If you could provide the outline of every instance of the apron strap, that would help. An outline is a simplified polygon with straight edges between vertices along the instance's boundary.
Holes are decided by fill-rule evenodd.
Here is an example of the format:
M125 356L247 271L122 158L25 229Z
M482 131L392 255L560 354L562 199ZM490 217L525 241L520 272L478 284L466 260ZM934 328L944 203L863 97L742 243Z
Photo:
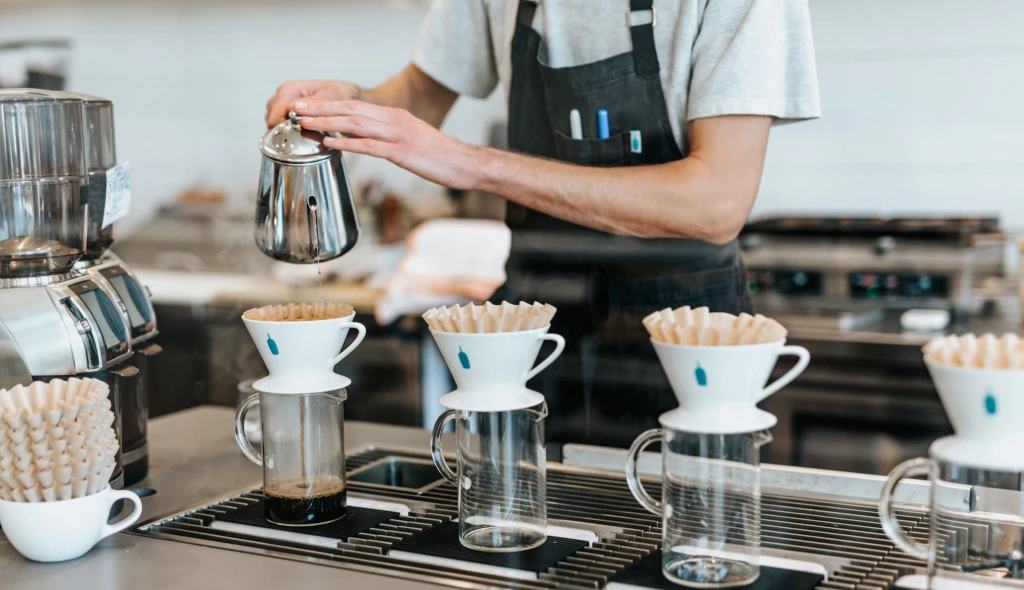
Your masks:
M656 23L656 11L652 0L630 0L630 8L627 14L627 24L630 28L632 40L635 68L638 75L658 74L660 70L653 30ZM650 21L643 24L633 24L640 19L633 16L637 13L649 12L651 16ZM524 0L521 4L520 13L522 13L522 3L529 3Z
M511 45L512 56L514 61L516 56L521 54L530 52L531 48L530 39L532 30L532 22L539 0L520 0L517 16L516 25Z
M516 20L518 24L527 27L531 27L536 9L539 3L539 0L520 0Z

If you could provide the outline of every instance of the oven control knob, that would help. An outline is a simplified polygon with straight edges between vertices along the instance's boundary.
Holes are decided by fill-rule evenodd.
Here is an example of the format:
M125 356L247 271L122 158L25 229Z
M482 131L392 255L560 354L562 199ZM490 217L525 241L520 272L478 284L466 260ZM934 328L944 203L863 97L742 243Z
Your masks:
M896 247L896 240L890 236L882 236L874 243L874 253L878 256L884 256Z

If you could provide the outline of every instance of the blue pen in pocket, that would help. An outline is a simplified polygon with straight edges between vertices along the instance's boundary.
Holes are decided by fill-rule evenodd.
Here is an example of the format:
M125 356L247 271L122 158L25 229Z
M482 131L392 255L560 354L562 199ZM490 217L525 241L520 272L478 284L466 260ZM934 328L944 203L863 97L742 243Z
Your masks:
M610 139L610 131L608 113L606 109L602 109L597 112L599 139Z

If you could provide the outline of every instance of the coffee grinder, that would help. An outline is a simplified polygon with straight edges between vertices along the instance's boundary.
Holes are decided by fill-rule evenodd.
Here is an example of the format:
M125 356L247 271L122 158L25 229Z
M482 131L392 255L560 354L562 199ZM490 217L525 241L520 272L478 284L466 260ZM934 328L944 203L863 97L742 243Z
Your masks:
M108 249L114 241L114 222L104 223L107 210L108 172L118 166L114 128L113 104L109 100L85 94L64 93L66 97L82 99L85 113L85 141L88 184L87 191L86 247L81 259L75 264L75 270L92 277L112 298L127 320L134 356L127 362L139 372L134 378L121 380L119 393L122 419L122 449L126 484L132 484L143 479L148 472L147 422L148 418L148 384L153 372L152 365L162 348L152 340L157 335L156 318L149 294L129 267Z
M85 99L64 93L26 89L0 90L0 389L37 380L86 374L106 381L111 387L111 399L117 418L114 425L123 451L129 450L122 432L123 392L139 389L139 369L131 364L133 334L130 301L138 313L140 300L152 323L146 331L155 332L151 303L127 269L121 274L111 269L119 264L97 264L75 269L88 250L101 248L91 241L86 222L92 207L103 208L99 200L90 200L89 147L103 143L98 135L109 133L112 150L112 126L90 128ZM123 458L119 456L111 482L114 487L122 487L125 476ZM127 297L118 292L121 285Z

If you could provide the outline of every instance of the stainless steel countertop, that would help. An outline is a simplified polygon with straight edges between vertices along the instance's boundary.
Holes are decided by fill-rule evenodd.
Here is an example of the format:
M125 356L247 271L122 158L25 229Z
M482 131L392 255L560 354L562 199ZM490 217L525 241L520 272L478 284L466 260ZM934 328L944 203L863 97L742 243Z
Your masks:
M34 563L21 557L0 533L0 588L7 590L91 588L139 590L210 588L321 588L343 584L351 588L397 589L441 587L439 586L277 559L120 533L103 540L86 555L74 561L54 564ZM259 484L262 472L238 451L233 438L233 410L204 406L152 420L149 433L150 476L136 487L155 489L157 494L143 498L144 512L140 522L156 519ZM410 447L422 450L429 444L429 433L424 430L349 421L345 426L346 451L384 443L390 448Z

